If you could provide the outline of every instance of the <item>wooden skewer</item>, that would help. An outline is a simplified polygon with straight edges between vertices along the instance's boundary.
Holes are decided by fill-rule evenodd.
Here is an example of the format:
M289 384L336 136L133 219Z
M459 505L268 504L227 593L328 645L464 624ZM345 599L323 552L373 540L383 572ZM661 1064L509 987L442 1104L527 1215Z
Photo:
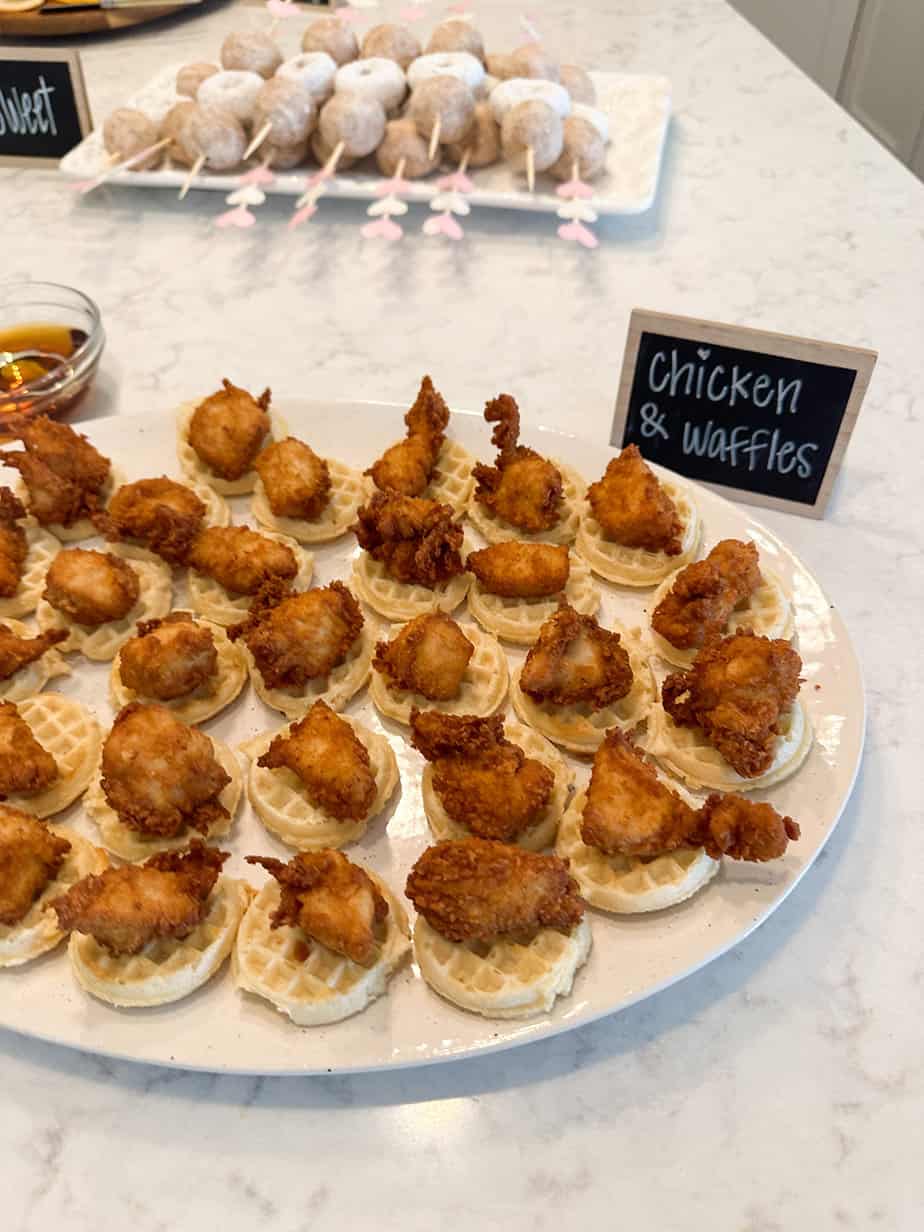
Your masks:
M392 178L399 181L402 179L404 170L406 165L406 158L402 157L399 162L394 175Z
M526 167L528 188L530 193L534 193L535 183L535 171L534 148L528 145L526 152Z
M471 154L471 148L469 148L464 151L457 169L457 174L465 175Z
M335 147L328 159L317 175L313 184L296 202L296 208L300 209L310 204L314 204L326 188L326 181L334 175L340 158L343 154L345 142L340 141Z
M432 160L434 158L439 142L441 131L441 117L437 116L434 126L431 132L429 148L428 149L428 158Z
M183 200L187 194L191 186L192 182L201 170L205 162L205 155L200 153L191 167L178 195L179 200Z
M160 149L170 144L171 138L164 138L153 145L140 151L128 159L118 162L118 154L108 154L107 159L108 165L104 172L94 179L87 187L82 190L85 194L95 189L118 171L129 169L138 162L143 160Z
M571 177L572 181L578 181L578 161L576 158L572 160L571 171Z
M267 120L252 139L244 154L244 159L247 159L264 141L268 135L272 127L272 123Z

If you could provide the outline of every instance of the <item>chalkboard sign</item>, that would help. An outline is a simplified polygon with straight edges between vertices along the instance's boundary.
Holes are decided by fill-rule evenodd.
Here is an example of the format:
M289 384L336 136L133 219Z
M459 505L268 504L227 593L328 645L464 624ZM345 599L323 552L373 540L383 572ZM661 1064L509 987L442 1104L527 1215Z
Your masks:
M636 310L632 313L611 439L612 444L637 444L645 457L690 478L726 489L739 500L821 517L876 362L877 352L689 318Z
M46 50L38 51L0 48L0 164L27 165L55 163L83 139L92 127L78 52Z

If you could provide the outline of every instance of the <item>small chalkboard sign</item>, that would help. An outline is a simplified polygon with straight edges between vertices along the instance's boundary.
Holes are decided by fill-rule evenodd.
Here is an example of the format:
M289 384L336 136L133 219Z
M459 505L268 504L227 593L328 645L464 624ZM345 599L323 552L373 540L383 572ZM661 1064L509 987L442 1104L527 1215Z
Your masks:
M877 359L877 352L690 318L636 310L632 312L611 438L612 444L636 443L646 458L695 480L721 487L739 500L821 518Z
M90 132L92 126L79 56L76 51L0 49L0 165L18 165L55 164Z

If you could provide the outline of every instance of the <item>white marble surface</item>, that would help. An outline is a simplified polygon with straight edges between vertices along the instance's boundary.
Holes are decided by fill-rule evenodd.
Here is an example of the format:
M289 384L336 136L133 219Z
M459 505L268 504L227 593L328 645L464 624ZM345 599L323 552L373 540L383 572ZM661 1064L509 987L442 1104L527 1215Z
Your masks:
M72 1229L311 1229L556 1228L590 1220L648 1229L917 1229L924 1195L914 1135L924 1097L919 1025L924 1011L920 707L924 677L917 616L924 589L920 509L924 314L924 188L720 0L595 0L582 8L531 6L548 42L596 67L666 72L674 79L675 115L660 203L646 218L605 224L599 252L577 252L552 238L548 220L483 214L457 248L415 234L394 248L368 247L358 235L361 206L329 205L296 237L285 233L286 204L270 204L252 232L217 236L209 225L216 203L106 190L81 203L49 173L0 173L3 277L49 277L84 287L101 304L109 335L105 377L91 412L167 407L222 375L292 393L405 400L426 368L456 404L476 406L501 387L520 397L526 418L606 440L629 309L642 305L878 347L882 356L827 520L766 516L821 576L852 628L866 668L870 702L868 753L852 803L824 856L774 918L740 949L662 995L599 1026L514 1053L435 1069L347 1079L261 1082L187 1075L107 1063L0 1034L2 1226L16 1232L67 1226ZM166 58L199 58L256 11L226 8L124 40L88 43L84 55L94 109L99 116ZM495 43L516 36L518 6L493 3L482 23Z

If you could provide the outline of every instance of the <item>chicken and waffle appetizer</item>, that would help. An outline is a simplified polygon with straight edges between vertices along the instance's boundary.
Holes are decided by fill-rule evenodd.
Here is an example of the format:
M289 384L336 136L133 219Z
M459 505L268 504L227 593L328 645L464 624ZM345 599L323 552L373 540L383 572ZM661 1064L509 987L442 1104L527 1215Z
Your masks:
M476 486L469 505L469 516L473 524L489 543L498 543L514 536L526 541L565 544L573 541L577 533L580 501L584 493L583 480L571 469L543 457L531 448L519 444L520 417L516 401L509 395L503 394L487 403L484 413L485 421L496 424L491 439L498 451L494 466L477 463L472 471Z
M141 864L132 864L84 877L51 903L61 930L71 932L68 957L80 986L99 999L119 1007L147 1007L179 1001L207 982L227 958L252 891L243 883L220 875L228 854L193 839L187 849L157 853Z
M276 735L266 734L246 743L243 750L253 759L247 782L248 796L256 812L267 828L288 844L301 850L338 848L363 836L370 822L384 810L399 783L396 758L386 738L351 719L339 716L321 699L297 722Z
M761 862L782 857L790 841L799 838L799 828L789 817L781 817L770 805L749 801L739 795L711 794L702 805L668 785L630 740L614 728L596 753L588 789L576 796L561 823L555 850L566 861L588 903L608 912L632 914L662 909L689 899L715 875L722 857Z
M44 632L62 628L68 635L60 644L62 652L79 651L87 658L96 661L110 661L132 635L138 622L163 617L170 608L172 593L171 574L167 565L139 549L117 544L111 551L103 552L75 547L63 549L55 556L46 573L43 592L36 613L39 626Z
M762 637L745 630L723 639L710 641L697 655L690 670L676 672L666 677L661 690L662 707L653 708L653 730L649 748L657 757L694 787L748 790L767 787L791 775L802 763L813 741L811 723L798 698L802 660L787 641Z
M289 862L249 855L248 862L264 867L271 875L250 906L240 927L233 957L233 971L238 988L267 1000L299 1026L326 1025L358 1013L385 992L388 980L410 955L407 918L403 908L383 881L336 850L321 850L296 854Z
M305 442L290 436L268 444L257 456L254 463L257 476L252 504L253 517L263 526L303 543L323 542L338 538L349 530L366 495L367 484L359 472L334 459L322 458Z
M0 798L15 807L38 817L45 818L63 810L85 791L92 776L100 745L100 731L97 722L78 701L47 692L15 704L8 701L0 703Z
M412 708L432 708L448 714L490 715L501 706L507 694L508 672L506 657L495 639L474 626L462 627L445 613L433 611L416 617L405 625L393 628L391 640L377 643L373 657L370 693L375 706L383 715L405 724L409 724Z
M16 469L19 473L29 512L38 524L52 532L60 541L75 541L95 535L92 515L103 508L115 484L110 462L93 447L86 438L63 423L40 416L14 429L6 429L22 442L23 450L0 452L0 464Z
M406 437L391 446L365 473L379 490L409 497L424 497L450 506L458 512L464 510L473 488L472 468L474 460L461 445L445 438L450 412L445 401L435 388L430 377L424 376L416 400L403 419L407 428Z
M392 492L375 492L367 504L360 509L353 529L362 552L354 562L353 581L359 597L382 615L393 620L408 619L434 609L450 613L464 600L471 580L462 561L463 531L461 523L451 506L427 499L403 496Z
M292 718L302 715L319 698L337 711L364 686L369 677L375 634L352 593L342 582L335 581L326 586L295 593L283 585L268 585L258 594L246 619L228 629L230 639L243 645L255 690L265 703Z
M249 668L243 649L233 644L222 627L197 618L189 612L175 611L162 618L138 623L135 635L124 644L114 659L110 680L110 692L114 706L121 708L134 701L162 703L187 724L202 722L218 713L236 698L246 683Z
M124 484L115 491L105 512L94 516L94 521L100 533L110 540L131 542L144 547L174 565L185 565L192 544L198 535L207 525L226 526L230 519L228 506L214 490L203 485L183 484L163 476Z
M704 559L690 564L664 580L652 598L652 638L660 656L678 667L689 667L707 640L728 635L744 628L766 637L787 639L792 635L794 623L791 603L776 580L763 574L760 568L758 550L754 542L729 539L718 542Z
M68 669L62 657L54 648L68 637L66 630L60 629L37 633L18 621L0 622L0 702L19 702L40 692L51 677L68 673Z
M603 628L593 616L581 614L563 604L541 627L521 669L512 676L511 695L514 708L523 721L560 746L579 753L594 753L608 728L617 726L630 731L646 718L654 697L654 684L651 669L636 637Z
M556 997L569 995L575 973L589 955L592 938L583 900L565 862L554 856L543 855L491 840L471 837L442 842L424 851L409 873L405 892L419 913L414 929L414 953L424 979L437 993L464 1009L497 1018L527 1017L551 1009Z
M26 812L0 804L0 967L18 966L56 947L65 936L49 903L65 892L76 882L89 874L101 872L107 865L106 855L75 833L61 831L53 832L41 821Z
M259 532L243 526L206 527L193 542L186 559L190 569L188 583L191 605L204 618L226 627L242 620L247 614L254 596L269 584L287 583L299 588L309 587L313 573L313 556L295 541L275 532L265 531Z
M8 487L0 487L0 620L28 614L35 610L40 597L46 571L60 545L56 537L41 528L33 518L28 516L22 503Z
M447 715L433 710L411 711L411 743L428 760L421 779L422 802L432 831L436 840L472 836L503 841L535 852L553 844L574 775L555 748L535 731L497 715L485 719L470 715Z
M181 721L164 705L133 703L121 710L103 744L99 768L83 802L88 815L97 824L102 846L124 860L138 860L157 852L177 849L185 845L194 831L212 839L229 834L242 792L242 779L235 756L225 745Z
M689 488L673 479L661 481L646 463L636 445L631 444L610 461L602 478L587 488L588 511L582 516L577 538L577 549L595 573L608 580L632 587L651 587L694 557L701 537L701 521Z
M198 403L182 406L178 414L178 458L184 473L197 483L209 485L222 496L244 495L254 490L257 478L254 464L260 451L273 440L280 440L287 434L282 418L270 411L271 392L267 389L257 398L223 378L222 388Z
M527 645L534 641L543 623L555 613L562 599L580 613L592 615L599 609L600 595L586 562L563 545L506 540L468 554L466 568L475 576L468 597L469 609L482 627L504 640Z

